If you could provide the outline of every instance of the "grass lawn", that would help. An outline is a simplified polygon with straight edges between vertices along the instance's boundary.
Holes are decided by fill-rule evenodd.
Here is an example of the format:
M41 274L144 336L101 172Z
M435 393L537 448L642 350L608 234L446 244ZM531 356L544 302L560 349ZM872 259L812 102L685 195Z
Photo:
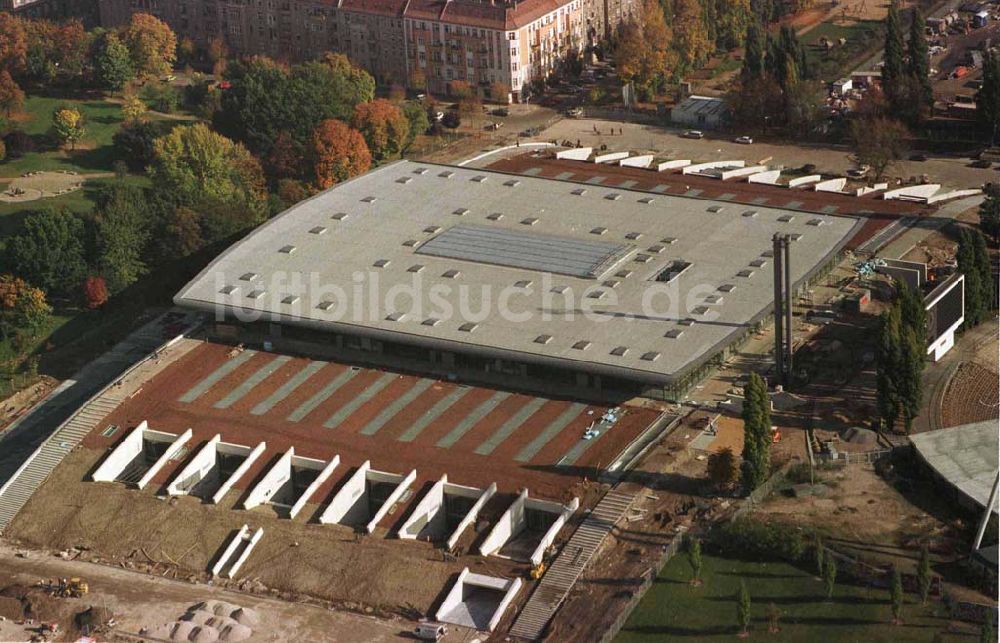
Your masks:
M800 642L805 641L833 642L968 641L971 637L945 633L949 620L934 615L934 609L944 612L941 603L931 603L925 607L913 603L914 597L909 595L903 611L904 626L891 626L891 607L888 590L837 583L832 601L826 601L822 581L797 567L781 562L758 563L703 555L702 587L690 587L691 570L686 557L682 553L671 560L632 614L616 640L620 643L673 640L704 641L735 641L738 633L735 598L741 579L746 582L752 601L751 640ZM778 634L768 634L765 612L769 603L774 603L783 613Z
M861 59L871 54L882 45L881 21L858 21L847 24L836 24L832 20L820 24L805 34L803 40L810 62L818 78L828 82L832 82L847 74ZM832 49L827 50L818 43L823 36L836 44ZM841 37L847 40L845 45L838 44Z

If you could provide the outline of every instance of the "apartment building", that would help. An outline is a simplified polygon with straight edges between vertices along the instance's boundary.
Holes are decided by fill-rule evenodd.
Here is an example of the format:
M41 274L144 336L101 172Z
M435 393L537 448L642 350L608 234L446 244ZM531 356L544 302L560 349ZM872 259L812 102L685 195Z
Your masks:
M604 38L612 27L628 17L636 0L509 0L505 2L470 0L99 0L102 24L109 27L126 23L132 13L142 11L156 15L169 24L178 34L204 46L215 37L223 37L231 51L246 54L260 54L287 61L311 59L329 51L343 53L373 74L379 84L402 84L440 94L450 93L453 81L465 81L483 97L493 96L500 87L506 89L508 100L523 101L533 80L543 79L556 70L561 59L570 52L578 52Z

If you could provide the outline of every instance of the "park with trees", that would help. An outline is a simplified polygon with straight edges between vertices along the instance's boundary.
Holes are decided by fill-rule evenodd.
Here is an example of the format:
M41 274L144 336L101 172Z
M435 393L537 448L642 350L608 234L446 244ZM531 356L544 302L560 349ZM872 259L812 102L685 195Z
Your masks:
M432 129L427 106L376 85L372 76L338 53L294 65L259 57L232 59L218 39L202 51L151 14L137 13L122 28L85 30L79 19L55 22L0 13L0 271L9 294L0 300L4 324L0 339L0 395L33 382L41 365L43 371L64 378L138 323L147 307L167 305L173 292L227 243L292 204L404 154ZM28 198L30 185L57 184L38 198Z

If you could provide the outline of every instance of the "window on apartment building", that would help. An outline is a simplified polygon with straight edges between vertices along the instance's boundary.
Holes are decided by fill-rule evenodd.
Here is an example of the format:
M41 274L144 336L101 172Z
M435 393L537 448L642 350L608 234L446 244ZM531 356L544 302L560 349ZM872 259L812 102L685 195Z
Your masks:
M516 32L512 32L508 33L508 39L512 41L516 40Z

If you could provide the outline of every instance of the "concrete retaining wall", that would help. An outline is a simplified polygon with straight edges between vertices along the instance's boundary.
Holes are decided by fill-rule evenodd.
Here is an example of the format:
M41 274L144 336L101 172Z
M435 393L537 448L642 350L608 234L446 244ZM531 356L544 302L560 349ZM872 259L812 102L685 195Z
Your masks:
M640 155L629 158L623 159L619 162L620 166L629 167L645 168L649 167L653 160L653 155Z
M483 507L486 503L497 491L497 484L494 482L480 495L477 501L462 520L456 527L446 543L449 550L454 548L464 531L474 523Z
M158 473L167 463L177 455L191 437L194 432L189 428L175 439L167 449L147 471L143 477L138 481L137 487L142 490Z
M248 510L270 501L271 497L291 478L291 460L294 455L294 447L290 447L269 470L248 495L244 503L243 508Z
M700 163L686 166L682 168L682 174L693 174L702 172L708 170L720 168L741 168L746 166L746 162L742 160L729 160L725 161L720 161Z
M435 614L435 619L442 622L448 622L467 627L474 627L467 621L455 621L449 620L449 614L453 613L462 604L465 586L480 587L503 593L502 597L486 625L487 629L492 632L503 618L504 613L516 596L523 583L522 579L518 578L510 579L494 577L473 573L466 567L461 573Z
M656 169L659 172L668 170L684 168L692 164L692 160L669 160L657 164Z
M319 522L323 524L332 524L339 523L359 499L366 494L366 475L370 467L370 461L365 460L340 488L320 517Z
M882 196L883 200L906 199L921 200L928 199L935 195L941 187L940 184L922 184L924 185L907 186L887 191Z
M530 560L533 565L537 565L541 563L544 557L544 553L553 542L561 529L571 515L575 512L579 505L579 498L574 498L569 504L563 507L555 503L549 503L528 498L526 506L529 509L547 511L551 511L557 507L563 510L559 514L559 515L541 539L538 545L532 554Z
M722 180L726 180L763 173L767 174L767 166L761 165L756 165L735 169L722 171L718 177Z
M213 576L218 576L226 569L225 575L230 578L235 578L238 571L248 558L252 551L263 535L263 528L258 528L251 536L249 526L244 524L231 541L212 569ZM237 559L228 565L239 548L245 544Z
M600 164L603 163L607 163L623 159L628 158L630 152L613 152L598 155L594 157L594 163Z
M556 159L562 159L586 161L589 158L593 151L593 147L582 147L580 148L576 148L561 150L556 153Z
M789 188L793 188L807 185L821 181L822 177L819 175L809 175L789 180L788 185Z
M340 455L335 455L323 468L317 477L306 489L293 505L290 510L289 518L294 519L297 514L301 511L319 488L330 476L334 470L340 463Z
M366 526L367 533L373 533L378 524L414 481L416 477L416 470L414 469L405 476L399 483L387 499L375 513L372 518Z
M888 183L879 183L872 186L864 186L855 190L854 195L858 197L864 196L870 194L887 189L888 187Z
M781 174L781 170L769 170L756 173L749 176L748 181L750 183L755 183L773 185L777 184Z
M482 543L479 550L481 555L488 556L500 550L503 545L523 529L525 524L525 506L529 491L525 488L494 525L487 537Z
M931 204L949 200L956 199L981 194L983 190L977 189L967 189L963 190L958 190L937 194L927 198L926 203Z
M186 495L190 489L203 479L216 464L217 445L221 440L221 434L215 434L174 478L167 488L168 495Z
M105 459L91 477L93 481L102 481L113 482L129 463L143 450L143 433L147 430L148 424L144 419L130 434L123 439Z
M217 505L235 484L240 480L259 457L263 454L266 449L266 443L262 441L253 449L244 461L220 487L212 497L212 502Z
M814 185L814 190L820 192L841 192L846 185L848 179L842 177L819 182Z

